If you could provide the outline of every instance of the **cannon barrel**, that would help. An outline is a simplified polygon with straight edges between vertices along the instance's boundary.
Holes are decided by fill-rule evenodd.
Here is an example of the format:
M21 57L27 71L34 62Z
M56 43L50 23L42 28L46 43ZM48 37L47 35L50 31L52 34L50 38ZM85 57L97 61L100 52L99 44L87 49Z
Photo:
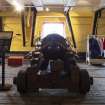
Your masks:
M49 34L49 35L42 39L41 51L46 58L51 59L56 59L60 58L64 56L67 50L68 46L65 38L61 36L58 34Z

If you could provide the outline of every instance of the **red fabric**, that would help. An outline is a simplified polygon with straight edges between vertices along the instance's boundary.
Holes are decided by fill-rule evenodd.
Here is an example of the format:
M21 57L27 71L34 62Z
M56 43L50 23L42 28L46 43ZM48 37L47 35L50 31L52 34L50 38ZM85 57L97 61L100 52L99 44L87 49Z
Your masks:
M23 62L23 57L17 57L19 56L14 57L16 56L12 56L8 58L8 65L11 66L21 66Z
M102 39L103 45L103 50L105 50L105 38Z

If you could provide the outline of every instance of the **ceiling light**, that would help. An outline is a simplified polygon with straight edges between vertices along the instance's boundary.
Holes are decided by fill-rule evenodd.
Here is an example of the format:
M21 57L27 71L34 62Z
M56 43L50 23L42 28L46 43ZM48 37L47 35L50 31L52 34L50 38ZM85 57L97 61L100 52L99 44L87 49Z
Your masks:
M20 11L19 12L23 10L24 10L24 6L16 1L17 0L13 0L12 5L15 7L16 11Z
M50 10L47 6L45 9L47 12L50 11Z
M89 1L85 0L80 0L76 3L79 5L91 5Z
M37 11L43 11L45 9L42 7L36 7Z

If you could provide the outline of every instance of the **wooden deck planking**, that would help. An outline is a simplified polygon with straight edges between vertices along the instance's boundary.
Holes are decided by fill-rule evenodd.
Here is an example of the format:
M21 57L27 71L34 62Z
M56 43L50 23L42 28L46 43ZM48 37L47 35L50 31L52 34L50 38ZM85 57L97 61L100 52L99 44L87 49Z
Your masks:
M93 76L94 78L94 84L89 92L89 93L84 96L79 94L72 93L68 93L68 91L66 90L61 90L63 89L56 90L44 89L39 92L39 94L31 93L33 94L27 94L23 96L20 96L20 95L17 91L15 86L13 86L11 90L7 92L0 92L0 105L105 105L105 67L99 67L91 66L83 64L79 66L82 68L87 68L89 72L89 74ZM26 66L14 68L12 67L7 67L6 65L6 84L7 82L12 84L12 79L17 73L20 69L24 69L25 67ZM1 79L1 74L0 76L0 81Z

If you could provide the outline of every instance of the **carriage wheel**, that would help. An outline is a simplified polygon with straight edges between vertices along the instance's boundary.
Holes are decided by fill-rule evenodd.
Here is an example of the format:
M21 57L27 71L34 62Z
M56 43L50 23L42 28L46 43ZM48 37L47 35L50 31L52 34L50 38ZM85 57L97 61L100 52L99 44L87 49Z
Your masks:
M26 88L26 76L25 72L21 70L18 74L16 80L17 89L20 94L26 93L27 89Z
M80 70L77 65L71 65L70 75L71 85L70 87L72 88L68 89L69 91L74 92L78 92L79 90L79 86L80 74Z
M80 93L85 94L90 90L90 86L91 82L90 84L90 78L88 72L85 70L81 70L80 73Z

